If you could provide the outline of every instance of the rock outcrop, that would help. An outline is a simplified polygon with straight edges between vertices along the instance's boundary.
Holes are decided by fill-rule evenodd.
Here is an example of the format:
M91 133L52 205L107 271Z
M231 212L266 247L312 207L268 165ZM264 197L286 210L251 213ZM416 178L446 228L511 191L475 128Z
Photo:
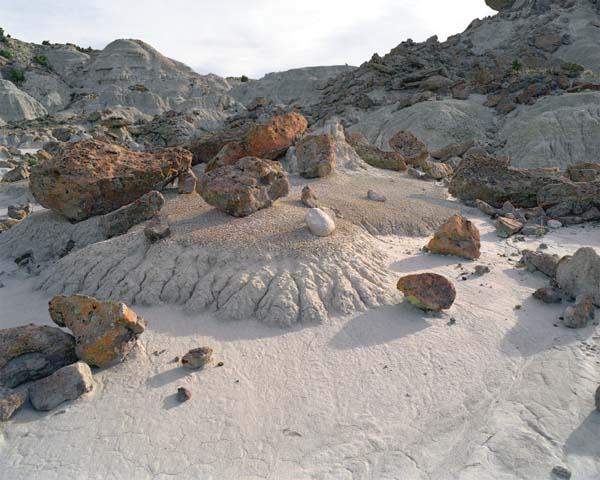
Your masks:
M83 295L76 295L68 296L60 295L54 297L49 304L50 316L55 323L72 331L76 338L76 353L78 358L93 366L104 367L124 360L136 343L138 337L144 332L146 322L122 302L107 301L103 302L91 297Z
M152 190L159 190L189 168L192 156L190 152L180 148L168 149L159 149L153 152L138 152L95 140L90 140L67 145L56 154L45 160L35 167L30 178L30 189L37 201L43 206L51 209L73 221L80 221L95 215L108 213L132 202Z
M556 273L556 279L559 286L564 292L573 297L577 297L581 295L589 295L592 299L594 304L600 307L600 255L592 248L588 247L579 249L574 255L565 257L559 262Z
M290 187L287 174L278 162L251 157L246 157L239 160L236 164L218 168L202 175L199 179L197 187L198 192L207 203L233 216L242 217L249 215L261 209L269 207L279 198L287 196Z
M14 388L22 383L45 377L65 366L77 361L77 357L75 353L75 339L70 335L57 328L42 326L29 325L0 330L0 386Z
M47 111L38 101L9 81L0 79L0 119L8 122L26 120L33 120L48 115Z

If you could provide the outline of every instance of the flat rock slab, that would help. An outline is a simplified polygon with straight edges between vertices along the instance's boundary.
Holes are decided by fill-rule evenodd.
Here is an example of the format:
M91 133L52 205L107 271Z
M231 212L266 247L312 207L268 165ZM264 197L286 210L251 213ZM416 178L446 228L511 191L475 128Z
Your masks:
M89 365L83 362L78 362L62 368L51 375L34 383L29 389L30 400L33 406L36 410L45 411L51 410L66 401L75 399L92 390L93 386L93 382L92 373Z

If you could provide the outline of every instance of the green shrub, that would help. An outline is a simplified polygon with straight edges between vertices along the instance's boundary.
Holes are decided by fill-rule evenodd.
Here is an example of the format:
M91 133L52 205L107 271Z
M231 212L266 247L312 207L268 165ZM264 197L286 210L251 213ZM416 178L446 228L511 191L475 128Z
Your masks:
M43 55L38 55L33 58L34 63L35 63L42 66L47 67L49 66L47 57Z
M14 68L10 71L9 76L9 80L16 84L22 83L25 79L24 71L18 68Z
M249 81L249 79L246 75L242 75L240 79L242 83L243 82L244 83Z
M512 63L512 69L514 72L518 72L522 70L523 66L521 62L517 59L514 59Z
M9 60L12 60L13 56L13 55L10 51L6 50L0 50L0 56L1 56Z
M42 45L48 46L51 45L50 41L48 40L43 40L42 43Z
M28 161L29 166L32 167L38 165L39 161L38 159L34 158L30 158Z

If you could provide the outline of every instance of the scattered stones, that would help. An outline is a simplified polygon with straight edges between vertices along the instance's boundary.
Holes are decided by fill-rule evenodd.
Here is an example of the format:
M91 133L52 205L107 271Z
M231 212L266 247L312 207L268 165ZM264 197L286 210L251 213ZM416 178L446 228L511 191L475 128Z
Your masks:
M24 203L22 204L17 204L8 206L7 214L10 218L18 220L22 220L28 216L33 212L33 205L30 203Z
M539 271L552 279L556 278L557 269L560 261L560 257L556 255L543 252L527 250L523 250L521 260L519 261L519 265L524 267L531 272Z
M415 166L419 166L429 157L429 152L425 144L409 131L398 131L389 141L389 145L397 152L401 154L407 164Z
M533 293L533 297L545 303L550 304L556 304L562 302L562 295L559 289L550 287L543 287L538 289Z
M570 480L572 475L571 471L566 468L562 466L556 466L552 469L551 473L557 478L561 480Z
M581 248L572 256L563 257L557 266L556 279L559 286L565 293L573 297L577 297L585 293L591 297L595 305L600 306L600 257L593 248L588 247Z
M296 146L296 150L297 164L300 175L306 178L324 177L330 174L335 170L336 160L335 145L332 136L328 134L322 134L320 135L309 135L304 137Z
M592 297L586 294L584 294L577 297L576 301L574 306L570 306L566 308L563 318L564 318L564 325L569 328L583 328L587 326L589 322L593 321L595 317L595 310Z
M333 219L324 211L319 208L311 208L308 212L305 218L306 225L313 234L320 237L325 237L329 236L334 232L336 227Z
M29 395L32 406L37 410L44 411L49 411L66 401L75 399L92 390L93 386L92 372L88 364L83 362L78 362L64 367L47 377L37 381L29 387Z
M170 236L171 232L167 217L168 216L162 215L158 215L158 216L150 220L144 229L144 235L152 242L156 242L160 240L164 239Z
M507 238L520 232L523 227L522 223L516 220L506 217L499 217L494 224L497 232L498 236L503 238Z
M28 399L28 390L25 388L14 389L2 387L0 385L0 422L8 421L21 407Z
M429 252L438 254L453 255L469 259L475 259L480 257L480 234L476 226L460 214L452 215L443 225L438 228L433 237L429 242L426 248Z
M5 173L1 180L3 182L17 182L29 178L30 173L27 167L23 165L19 165L11 170Z
M192 169L189 169L179 174L178 179L178 194L190 194L196 191L197 178L195 174Z
M378 193L373 190L368 190L367 194L367 198L372 201L379 202L386 202L387 198L383 195Z
M210 362L212 357L213 350L209 347L198 347L200 348L193 349L188 352L181 358L181 362L184 367L191 369L198 369L202 368Z
M176 399L181 403L183 403L191 399L192 397L191 391L184 387L179 387L177 390Z
M197 188L203 199L209 204L235 217L244 217L264 208L270 207L277 199L288 195L290 187L287 174L278 162L251 157L244 157L235 164L214 170L204 174L200 177Z
M304 205L310 208L320 208L320 203L315 191L308 185L302 188L301 200Z
M456 291L452 283L444 277L438 274L432 273L424 273L405 276L398 281L397 287L405 296L406 300L416 307L423 310L439 311L449 309L452 305L456 297Z
M162 194L156 190L145 194L130 204L113 211L102 216L99 220L99 224L107 238L124 234L132 227L138 224L154 217L161 209L164 206L165 200Z
M159 149L153 152L139 152L96 140L87 140L62 146L56 154L44 160L34 168L30 180L30 188L33 195L41 205L54 211L73 221L80 221L95 215L105 214L133 202L141 196L153 190L159 190L172 181L181 173L189 169L192 157L191 153L181 148Z
M78 361L75 352L75 339L70 335L55 327L28 325L0 330L0 386L13 388L25 382L45 377L66 365Z
M100 301L92 297L83 295L74 295L70 296L58 295L49 302L49 311L52 319L58 326L70 328L76 338L76 353L78 358L91 365L102 367L123 361L136 343L139 336L144 332L146 322L122 302L106 301Z

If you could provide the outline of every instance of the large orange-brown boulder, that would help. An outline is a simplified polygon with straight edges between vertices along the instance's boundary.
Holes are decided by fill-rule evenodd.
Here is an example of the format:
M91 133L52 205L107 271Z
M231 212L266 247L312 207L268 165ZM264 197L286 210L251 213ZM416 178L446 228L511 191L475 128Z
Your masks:
M283 154L297 141L307 128L308 122L304 116L296 112L290 112L285 114L275 115L266 123L253 123L241 139L225 144L212 160L207 164L206 171L233 164L243 157L256 157L266 159L275 159Z
M439 311L449 309L452 305L456 297L456 290L452 283L447 279L439 274L430 273L408 275L403 277L398 282L397 287L404 295L406 300L417 308L427 311Z
M30 179L30 188L35 198L41 205L58 213L73 221L80 221L95 215L105 214L131 203L141 196L153 190L159 190L180 174L190 168L192 156L190 152L181 148L158 149L152 152L140 152L96 140L86 140L61 147L55 155L49 156L33 169Z
M199 179L197 186L197 191L207 203L226 213L236 217L245 217L261 209L269 207L279 198L288 195L290 188L288 177L280 163L274 161L261 159L254 157L244 157L235 164L222 167L203 174Z
M93 297L82 295L73 295L69 296L57 295L49 302L49 312L52 319L57 325L71 329L76 339L75 352L78 358L93 366L104 367L124 360L145 328L146 322L122 302L106 301L100 301Z
M453 255L469 259L475 259L480 257L480 235L476 226L460 214L455 214L448 219L435 233L433 238L429 242L426 247L429 252L438 254Z

